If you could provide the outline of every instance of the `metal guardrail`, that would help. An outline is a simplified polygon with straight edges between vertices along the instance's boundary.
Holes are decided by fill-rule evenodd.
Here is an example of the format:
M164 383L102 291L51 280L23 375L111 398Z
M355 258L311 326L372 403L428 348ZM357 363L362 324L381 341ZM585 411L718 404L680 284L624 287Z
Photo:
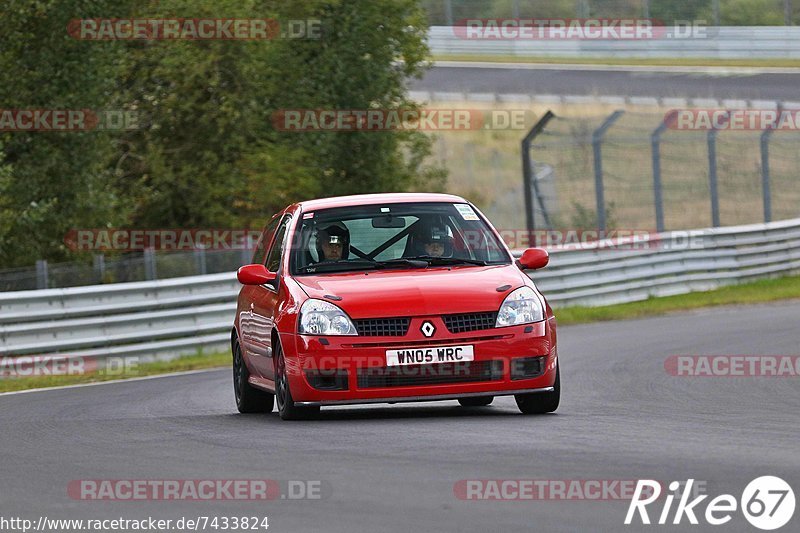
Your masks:
M461 55L487 55L580 58L602 57L623 58L710 58L725 59L778 58L793 59L800 58L800 27L709 27L705 38L663 38L628 40L558 40L536 39L466 39L462 28L458 35L452 26L432 26L428 32L428 44L434 56Z
M0 356L43 355L59 359L72 357L99 358L138 355L144 360L170 357L180 354L227 349L239 285L233 273L111 285L0 293ZM601 241L576 250L551 250L551 266L531 275L555 308L576 305L603 305L709 289L752 279L800 272L800 218L766 224L664 233L649 241Z

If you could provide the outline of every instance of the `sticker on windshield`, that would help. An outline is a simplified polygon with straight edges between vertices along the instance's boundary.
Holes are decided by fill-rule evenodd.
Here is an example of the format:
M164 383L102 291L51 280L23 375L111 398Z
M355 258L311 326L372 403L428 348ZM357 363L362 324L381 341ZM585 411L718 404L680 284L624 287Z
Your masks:
M479 220L479 218L470 205L466 204L454 204L457 210L464 220Z

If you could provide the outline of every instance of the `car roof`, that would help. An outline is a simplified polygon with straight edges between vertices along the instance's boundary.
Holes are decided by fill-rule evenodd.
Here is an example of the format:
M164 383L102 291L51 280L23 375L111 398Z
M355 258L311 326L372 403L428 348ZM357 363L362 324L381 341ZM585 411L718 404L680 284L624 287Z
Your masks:
M468 203L465 199L455 195L434 193L382 193L380 194L367 194L335 197L311 200L298 203L303 212L307 212L322 209L377 204L384 203L388 204L395 203L409 203L436 202L459 203Z

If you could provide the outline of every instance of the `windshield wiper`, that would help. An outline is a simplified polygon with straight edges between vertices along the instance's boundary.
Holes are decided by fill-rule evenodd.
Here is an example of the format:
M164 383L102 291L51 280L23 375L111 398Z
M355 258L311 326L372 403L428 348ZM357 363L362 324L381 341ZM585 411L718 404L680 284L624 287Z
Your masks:
M337 271L359 270L368 269L378 269L383 268L381 264L373 261L365 260L337 260L335 261L326 261L318 263L314 263L298 269L300 273L332 272Z
M396 259L378 261L377 263L383 267L387 267L388 268L396 266L409 266L415 268L425 268L430 264L426 261L415 258L398 258Z
M410 259L424 261L429 265L449 265L466 264L482 266L487 266L489 263L485 261L465 258L449 257L436 257L427 255L425 256L417 256Z

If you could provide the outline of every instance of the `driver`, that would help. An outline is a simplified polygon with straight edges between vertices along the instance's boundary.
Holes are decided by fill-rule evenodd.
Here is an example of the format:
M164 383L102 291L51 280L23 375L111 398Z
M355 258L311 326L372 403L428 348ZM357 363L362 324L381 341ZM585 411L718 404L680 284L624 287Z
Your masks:
M340 222L329 224L317 230L316 247L319 262L343 260L348 258L350 238L349 231L345 225Z
M449 227L432 225L424 228L419 236L419 240L425 255L432 257L451 257L453 253L453 238L451 233Z

